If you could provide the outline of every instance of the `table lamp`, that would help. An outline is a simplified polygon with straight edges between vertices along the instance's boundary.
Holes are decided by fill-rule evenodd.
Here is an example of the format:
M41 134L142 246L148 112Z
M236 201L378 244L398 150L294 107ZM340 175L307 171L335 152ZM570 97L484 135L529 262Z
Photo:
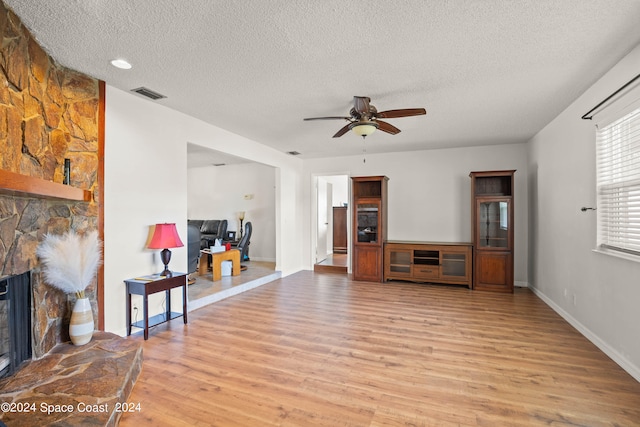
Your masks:
M160 275L168 277L172 277L172 272L167 268L171 258L171 252L169 248L183 247L184 245L177 232L175 223L166 223L162 224L156 224L152 238L148 245L148 249L163 249L161 252L161 260L164 265L164 271Z

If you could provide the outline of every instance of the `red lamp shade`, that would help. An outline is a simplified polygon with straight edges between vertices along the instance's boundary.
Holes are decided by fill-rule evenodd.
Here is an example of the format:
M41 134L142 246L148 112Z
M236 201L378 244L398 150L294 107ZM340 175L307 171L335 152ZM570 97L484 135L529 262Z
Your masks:
M167 268L171 258L171 251L167 248L175 248L184 246L177 232L175 223L166 223L162 224L156 224L153 236L147 247L153 249L163 249L161 252L161 259L164 265L164 271L160 275L168 277L172 277L172 272Z
M147 248L154 249L161 249L183 247L184 245L178 234L175 223L166 223L162 224L156 224L153 236Z

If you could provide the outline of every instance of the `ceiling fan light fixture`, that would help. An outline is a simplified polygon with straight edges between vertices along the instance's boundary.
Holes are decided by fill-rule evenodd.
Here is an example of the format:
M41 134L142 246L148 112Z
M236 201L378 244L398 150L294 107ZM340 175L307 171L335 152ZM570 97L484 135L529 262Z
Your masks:
M339 129L332 137L337 138L343 136L351 130L358 135L364 138L377 130L393 135L399 134L400 130L386 121L378 120L381 119L389 119L422 115L426 114L425 108L410 108L389 110L378 112L377 108L370 104L370 97L354 96L354 105L349 112L349 117L332 116L304 118L305 121L314 120L346 120L348 123Z
M351 130L355 133L360 136L365 137L372 134L378 128L378 124L372 121L359 121L354 123L350 126L350 130Z

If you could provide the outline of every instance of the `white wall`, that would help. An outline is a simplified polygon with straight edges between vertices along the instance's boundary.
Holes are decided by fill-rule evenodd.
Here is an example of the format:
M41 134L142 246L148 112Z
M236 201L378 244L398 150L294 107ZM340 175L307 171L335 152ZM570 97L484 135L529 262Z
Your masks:
M386 154L368 154L365 164L360 156L305 160L304 165L306 199L310 201L308 217L313 216L314 202L312 187L312 176L347 172L352 176L368 176L385 175L389 177L388 188L388 240L471 242L471 203L469 175L471 171L516 169L515 182L515 280L518 285L526 285L528 281L527 261L528 257L528 213L526 144L510 144L467 148L432 150ZM308 240L305 244L305 261L312 263L311 251L312 242ZM303 235L306 239L312 233L305 229ZM382 134L378 137L390 137Z
M105 302L104 306L105 330L125 335L125 279L161 271L158 253L145 248L150 226L159 222L175 222L181 237L186 240L187 202L187 142L189 142L275 167L275 227L276 267L285 276L301 269L301 245L298 237L302 231L301 210L301 183L302 161L247 139L215 127L135 95L107 86L106 96L105 147L105 231ZM186 269L186 247L172 250L171 270L182 271ZM150 303L159 313L162 296L156 294ZM173 302L179 308L182 300L177 289L172 295Z
M332 185L332 206L336 207L342 207L344 203L349 203L349 191L350 179L348 175L332 175L330 176L325 176L323 177L326 181Z
M216 167L212 166L192 168L188 169L187 176L188 183L187 212L189 219L219 219L228 221L228 231L238 231L240 227L238 212L245 211L244 224L251 222L253 228L250 247L250 259L258 261L268 261L275 262L275 168L257 163L243 163Z
M636 75L640 67L640 45L533 138L529 143L530 231L530 280L535 291L557 311L631 374L640 381L640 263L592 252L596 244L596 211L581 212L580 207L595 207L595 130L593 121L581 120L581 116Z

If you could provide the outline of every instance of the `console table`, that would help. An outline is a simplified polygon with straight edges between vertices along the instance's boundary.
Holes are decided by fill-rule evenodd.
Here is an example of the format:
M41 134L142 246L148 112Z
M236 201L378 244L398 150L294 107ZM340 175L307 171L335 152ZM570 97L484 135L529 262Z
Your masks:
M467 243L429 242L395 241L387 241L385 245L384 268L384 280L403 280L419 282L465 285L472 290L472 245Z
M131 336L132 326L144 329L144 339L148 340L149 328L168 321L177 317L183 316L184 324L187 324L187 274L174 272L172 277L168 277L157 275L144 276L125 280L127 291L127 296L126 300L127 306L126 312L127 334ZM165 291L166 297L166 312L148 318L148 295L155 293ZM143 319L137 322L131 323L131 294L143 296ZM171 312L171 295L170 290L181 286L183 289L183 313Z
M212 252L208 249L204 249L200 251L201 253L198 271L199 276L207 273L207 259L210 255L212 258L212 281L220 280L222 276L221 269L221 265L222 261L232 261L232 275L235 276L239 275L241 270L240 263L240 251L236 249L232 249L227 251L216 252Z

